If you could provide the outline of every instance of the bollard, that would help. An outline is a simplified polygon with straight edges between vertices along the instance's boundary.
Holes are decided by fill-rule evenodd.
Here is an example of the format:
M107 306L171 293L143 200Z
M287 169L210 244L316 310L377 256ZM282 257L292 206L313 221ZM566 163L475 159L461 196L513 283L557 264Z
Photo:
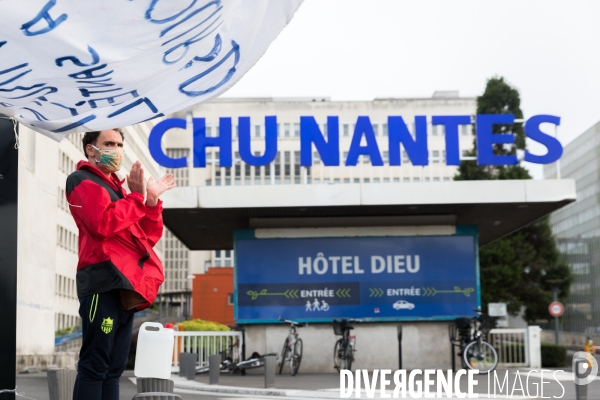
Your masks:
M573 372L575 375L575 382L576 400L587 400L587 384L577 384L577 378L581 379L585 379L589 375L591 371L587 360L583 358L579 358L574 360L573 361Z
M63 369L47 369L47 375L49 394L49 400L68 400L72 399L73 395L75 380L77 374L77 370Z
M398 348L399 369L400 371L402 368L402 342L403 328L400 324L397 328Z
M179 376L181 377L185 377L186 375L186 363L183 361L186 356L188 353L182 352L183 353L179 353Z
M265 356L264 359L265 388L270 388L274 387L275 376L275 372L277 364L276 356Z
M196 371L197 357L196 353L187 353L184 358L183 361L185 365L184 367L185 369L185 376L187 380L193 380L195 379Z
M218 384L220 371L221 355L219 354L215 354L217 355L213 355L209 356L209 384L213 385L214 384Z

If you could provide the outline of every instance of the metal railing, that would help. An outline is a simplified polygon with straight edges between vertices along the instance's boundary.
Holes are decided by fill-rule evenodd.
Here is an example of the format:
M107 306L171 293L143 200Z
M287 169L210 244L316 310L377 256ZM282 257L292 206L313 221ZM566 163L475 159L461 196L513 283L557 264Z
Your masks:
M488 341L497 351L499 360L498 367L527 367L530 365L529 354L528 329L492 329L488 335Z
M194 331L174 331L174 344L172 368L173 372L179 372L179 354L183 352L196 354L197 359L196 366L201 367L208 366L210 355L220 354L224 357L231 357L232 361L236 363L242 361L241 356L241 351L243 347L243 333L238 331L204 331L200 332Z

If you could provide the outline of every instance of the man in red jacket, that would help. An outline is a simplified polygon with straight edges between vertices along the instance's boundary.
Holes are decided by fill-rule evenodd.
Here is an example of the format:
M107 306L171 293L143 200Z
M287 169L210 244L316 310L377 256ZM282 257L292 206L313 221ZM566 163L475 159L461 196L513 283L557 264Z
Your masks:
M127 178L127 184L131 193L127 194L115 172L119 170L123 159L123 133L118 129L85 133L83 140L83 148L88 161L80 161L75 172L66 179L66 195L73 217L79 230L79 257L76 279L82 325L83 337L73 398L89 400L119 400L119 379L126 366L132 331L134 313L151 305L164 279L163 266L152 248L162 236L163 227L161 194L176 186L174 177L169 173L156 182L152 177L146 182L140 161L135 161Z

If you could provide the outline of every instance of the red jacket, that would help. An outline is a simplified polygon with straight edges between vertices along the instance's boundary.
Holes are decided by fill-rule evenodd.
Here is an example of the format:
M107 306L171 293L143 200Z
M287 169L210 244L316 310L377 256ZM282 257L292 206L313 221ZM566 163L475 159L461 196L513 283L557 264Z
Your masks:
M162 205L161 201L154 207L147 206L144 202L144 196L138 193L127 194L122 187L122 183L114 173L109 180L101 171L86 161L80 161L77 165L77 171L68 176L66 184L66 195L71 212L79 230L79 259L76 278L78 297L82 298L89 295L117 289L134 290L148 302L135 308L140 310L150 306L156 297L159 287L164 280L163 266L152 248L161 237L163 232Z

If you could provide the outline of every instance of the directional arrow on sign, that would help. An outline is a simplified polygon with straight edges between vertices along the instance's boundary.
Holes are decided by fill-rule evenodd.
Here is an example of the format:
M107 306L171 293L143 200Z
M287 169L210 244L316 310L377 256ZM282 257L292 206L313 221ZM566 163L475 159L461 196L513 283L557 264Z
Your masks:
M369 298L370 297L379 297L383 296L385 292L380 288L369 288L370 292Z
M339 289L336 291L336 295L339 297L344 298L349 298L351 297L350 292L351 289L347 288L348 289Z

